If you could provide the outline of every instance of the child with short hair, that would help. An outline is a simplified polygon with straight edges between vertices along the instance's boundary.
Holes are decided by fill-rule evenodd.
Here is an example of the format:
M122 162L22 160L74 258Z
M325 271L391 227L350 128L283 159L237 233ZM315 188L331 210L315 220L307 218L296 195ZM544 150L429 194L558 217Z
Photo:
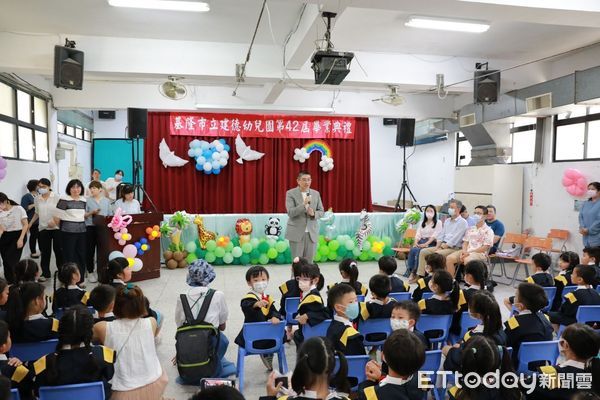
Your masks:
M15 285L11 287L7 304L8 312L8 321L12 337L15 342L36 342L56 338L58 334L59 324L59 320L52 318L46 318L42 313L46 307L46 299L43 285L36 282L26 282L26 283Z
M59 270L55 272L54 279L54 293L52 301L52 310L55 315L59 309L65 309L78 304L82 304L86 305L89 297L89 293L77 285L81 278L79 268L76 263L68 262L63 265ZM60 288L56 289L57 277L62 285Z
M524 282L519 285L516 291L514 301L514 305L519 314L511 317L504 324L504 328L507 338L506 345L513 348L513 355L512 357L514 365L518 365L518 353L521 343L526 342L548 341L553 339L553 329L547 317L541 311L548 303L547 297L543 288L536 284Z
M344 283L349 285L355 289L355 293L358 295L366 296L368 291L367 287L358 281L359 273L357 261L353 259L343 259L340 263L338 268L342 278L342 281L339 283ZM337 284L336 283L328 285L328 291Z
M379 274L383 274L388 276L391 282L391 288L390 293L394 293L407 292L410 290L410 285L406 282L401 279L395 272L397 268L397 263L395 257L391 256L382 256L378 261L379 270Z
M331 318L330 311L325 305L319 291L318 285L320 284L322 276L317 265L308 263L300 265L299 277L297 278L300 291L300 302L296 319L299 325L299 329L294 332L293 339L298 348L304 340L302 329L303 325L308 324L312 327L330 318Z
M0 278L0 308L4 308L8 300L8 299L10 288L7 281L3 278ZM2 309L0 309L0 320L2 321L6 321L7 319L7 315L6 310Z
M558 311L549 313L550 319L554 327L555 331L558 331L559 325L569 325L577 322L576 316L579 306L584 305L600 305L600 294L594 289L592 285L595 280L595 271L592 266L586 265L578 265L573 271L571 278L573 284L578 285L576 290L564 296L565 300L560 307Z
M244 315L244 323L261 322L265 322L269 321L273 324L277 324L283 319L275 307L274 300L270 295L266 294L269 278L269 272L262 266L252 266L246 272L246 283L252 289L241 299L241 308ZM267 340L259 340L254 342L254 347L259 348L269 348L274 345L274 341L269 339ZM261 359L267 370L272 371L273 354L267 355L261 355ZM245 343L242 328L235 340L236 344L241 347L245 347Z
M364 382L359 391L358 399L363 400L377 399L382 400L394 400L398 399L421 400L425 393L419 386L419 370L425 361L425 348L419 338L413 333L405 329L400 329L391 333L383 345L383 359L388 367L387 376L380 381L382 374L378 371L376 362L370 361L367 367L372 367L367 376L368 380Z
M35 282L39 280L40 282L44 282L46 279L40 280L41 271L38 265L34 260L30 259L23 259L18 262L15 268L15 278L17 283L31 282Z
M439 270L433 273L428 285L430 289L434 294L430 299L422 299L417 303L422 314L444 315L453 314L458 311L461 306L465 303L464 296L460 290L458 282L454 280L450 273L444 270Z
M293 261L291 267L292 274L292 278L281 285L279 287L282 297L281 296L280 308L279 312L282 316L286 315L285 303L287 298L300 297L300 290L298 284L297 277L299 277L301 265L309 262L306 258L296 257Z
M369 281L369 288L371 292L371 300L367 302L359 302L360 312L360 316L362 320L366 320L370 318L390 318L392 309L397 301L393 298L389 297L391 283L387 275L379 274L375 274Z
M552 262L550 256L544 253L537 253L531 257L535 269L535 273L527 278L525 282L538 285L542 287L554 287L555 285L554 279L548 270ZM510 296L509 298L504 299L504 304L508 309L512 311L514 300L514 296Z
M406 300L395 304L392 311L390 322L392 330L393 331L400 329L406 329L415 334L421 341L424 345L426 349L429 349L430 343L426 336L420 331L416 329L416 325L421 315L420 309L414 301Z
M551 307L551 311L557 311L562 303L562 295L564 287L572 285L571 276L574 269L579 263L579 257L577 253L571 251L567 251L560 254L557 264L560 270L559 274L554 277L556 290L555 298Z
M347 356L352 355L365 355L365 350L363 343L363 336L353 327L353 322L359 315L359 305L357 301L357 296L353 288L349 285L342 283L338 283L329 290L328 297L328 305L331 310L335 312L332 322L327 331L326 335L336 349Z
M427 292L431 292L429 285L432 275L435 271L442 270L446 270L446 260L444 255L436 253L432 253L425 256L426 265L425 270L427 274L426 276L417 280L417 286L414 291L412 297L412 301L419 302L422 298L423 293Z
M583 249L583 255L581 260L581 264L588 265L592 266L596 272L596 276L595 280L593 284L598 286L600 283L600 246L596 246L594 247L587 247Z
M9 328L8 324L4 321L0 321L0 375L10 379L12 388L18 388L24 397L31 397L33 394L31 388L31 382L33 375L27 365L24 365L21 360L15 357L8 358L7 354L9 354L12 344Z
M116 295L116 289L110 285L102 284L94 288L91 292L87 304L95 309L94 317L94 323L102 321L114 321L116 318L113 312Z

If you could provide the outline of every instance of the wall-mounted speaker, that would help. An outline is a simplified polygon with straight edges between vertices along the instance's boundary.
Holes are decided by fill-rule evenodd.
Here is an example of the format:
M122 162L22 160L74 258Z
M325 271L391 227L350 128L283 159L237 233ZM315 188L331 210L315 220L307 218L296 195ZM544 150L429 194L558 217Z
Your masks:
M139 138L143 139L146 138L147 132L147 109L132 108L128 108L128 137L132 139L135 138Z
M81 90L83 82L84 60L84 53L73 48L61 46L55 46L54 59L54 86L69 89Z
M500 88L500 70L476 70L474 76L474 103L494 103L498 100Z
M397 128L396 145L402 147L411 146L415 145L414 144L415 119L398 119Z
M393 126L397 125L398 118L383 118L383 125L386 126Z
M116 113L115 111L107 110L99 110L98 113L98 119L103 119L114 120L116 117Z

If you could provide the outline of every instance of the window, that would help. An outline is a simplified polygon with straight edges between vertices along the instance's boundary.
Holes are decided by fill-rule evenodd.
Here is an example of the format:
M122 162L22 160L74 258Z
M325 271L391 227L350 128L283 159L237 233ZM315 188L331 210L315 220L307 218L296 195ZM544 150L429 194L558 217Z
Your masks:
M466 166L470 164L471 158L471 151L472 147L462 132L458 132L456 142L457 146L456 147L456 166Z
M523 125L518 127L512 128L510 132L511 136L511 142L512 154L507 163L528 163L533 162L535 157L536 135L536 124L532 125Z
M93 136L93 132L87 129L85 129L79 126L74 126L58 121L57 124L57 130L59 134L64 134L84 141L91 142Z
M0 82L0 155L7 158L41 162L48 162L49 158L47 101L28 92L14 87L8 83Z
M554 161L600 160L600 107L594 106L585 108L579 108L574 112L561 114L556 116L554 122L554 140L553 157Z

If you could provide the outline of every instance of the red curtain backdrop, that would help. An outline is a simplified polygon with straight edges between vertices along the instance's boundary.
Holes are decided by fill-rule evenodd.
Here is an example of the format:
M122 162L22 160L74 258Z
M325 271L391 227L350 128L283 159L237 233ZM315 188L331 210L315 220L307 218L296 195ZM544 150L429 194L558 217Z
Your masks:
M245 143L255 150L265 153L262 159L237 164L234 138L225 138L231 147L229 163L218 175L207 175L195 169L195 162L187 154L192 137L169 135L169 112L150 112L148 116L148 133L145 143L144 180L145 188L160 212L169 213L182 210L192 213L212 214L243 213L285 213L285 195L287 190L297 186L296 179L298 171L308 170L312 177L311 187L321 193L325 209L332 207L335 212L357 212L364 208L370 211L372 207L371 200L369 132L368 118L357 118L355 140L325 140L331 148L334 161L334 170L324 173L318 164L322 154L314 152L303 165L292 159L294 149L302 147L306 141L302 139L280 139L244 138ZM165 168L160 161L158 147L163 137L175 155L191 161L186 166ZM216 138L196 137L211 142ZM150 206L145 202L146 210Z

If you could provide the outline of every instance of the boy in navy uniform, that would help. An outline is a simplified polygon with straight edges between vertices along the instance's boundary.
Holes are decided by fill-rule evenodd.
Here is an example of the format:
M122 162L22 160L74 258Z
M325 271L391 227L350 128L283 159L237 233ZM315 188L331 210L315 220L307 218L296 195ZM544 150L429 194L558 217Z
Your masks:
M576 252L566 251L559 256L558 265L560 270L559 274L554 277L556 290L555 297L551 309L553 311L557 311L562 303L562 296L564 288L572 285L571 276L574 269L579 263L579 257Z
M11 357L12 358L7 357L12 345L8 324L4 321L0 321L0 374L10 380L11 386L13 388L18 388L21 395L25 398L32 398L33 394L32 389L32 382L33 374L28 367L28 365L22 363L19 359Z
M589 265L593 267L596 273L596 277L593 285L600 285L600 246L596 246L594 247L588 247L584 248L582 252L583 256L582 255L581 263L585 265Z
M87 304L94 308L94 323L102 321L106 321L108 322L113 321L117 318L114 315L113 311L116 295L116 291L114 287L106 284L102 284L97 286L92 290Z
M410 288L409 284L401 279L395 272L397 268L397 264L396 259L392 256L382 256L378 261L379 270L379 274L382 274L388 276L391 282L391 286L390 293L408 292Z
M573 284L578 285L576 290L564 296L565 300L560 307L559 311L549 313L550 319L554 327L555 331L558 331L559 325L569 325L577 322L576 316L579 306L584 305L600 305L600 294L593 288L592 283L595 281L596 273L593 267L588 265L578 265L573 271L571 278Z
M535 268L535 273L527 278L526 281L527 283L536 284L542 287L554 287L555 285L554 279L548 270L551 265L552 261L549 255L542 253L537 253L531 257L533 263ZM514 301L514 295L504 300L504 305L511 311Z
M332 287L328 294L328 307L335 312L332 322L327 331L327 337L334 346L334 348L347 356L352 355L365 355L365 349L363 343L363 336L354 328L353 321L359 316L359 305L357 301L357 296L354 289L349 285L341 283Z
M296 319L300 326L294 333L293 340L298 348L304 340L302 329L303 325L308 324L312 327L326 320L331 318L330 310L325 305L317 287L320 283L321 276L319 268L314 264L305 263L300 268L300 275L298 278L298 284L300 291L300 302Z
M426 276L417 280L417 286L413 293L412 298L413 301L418 302L422 299L423 293L432 291L429 287L429 282L434 272L440 270L446 270L446 265L445 256L437 253L432 253L425 256L426 265L425 270L428 274Z
M359 306L360 308L360 316L362 320L366 320L370 318L376 319L381 318L390 318L393 307L396 303L395 299L388 296L390 292L390 280L387 275L382 274L378 274L371 277L369 281L369 288L371 292L371 300L367 302L361 302Z

